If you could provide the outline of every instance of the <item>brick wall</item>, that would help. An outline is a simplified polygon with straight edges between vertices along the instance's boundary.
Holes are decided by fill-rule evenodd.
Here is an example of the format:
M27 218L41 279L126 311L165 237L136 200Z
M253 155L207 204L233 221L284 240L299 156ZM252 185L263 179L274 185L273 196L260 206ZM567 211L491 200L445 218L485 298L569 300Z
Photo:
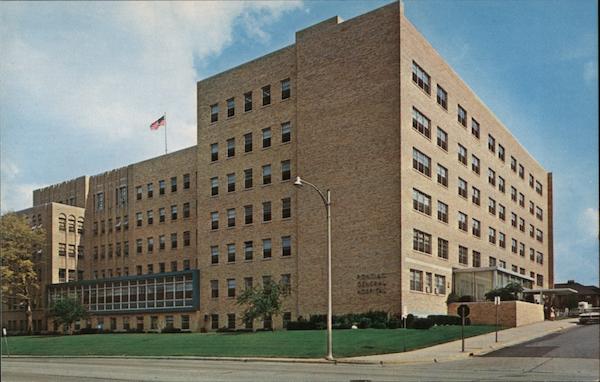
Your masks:
M543 321L544 320L543 307L542 305L518 301L504 301L498 306L499 325L505 327L515 327ZM470 303L452 303L448 305L448 315L457 315L457 309L460 305L465 304L470 307L470 312L469 317L472 324L480 324L495 325L496 319L495 306L493 302L474 302Z

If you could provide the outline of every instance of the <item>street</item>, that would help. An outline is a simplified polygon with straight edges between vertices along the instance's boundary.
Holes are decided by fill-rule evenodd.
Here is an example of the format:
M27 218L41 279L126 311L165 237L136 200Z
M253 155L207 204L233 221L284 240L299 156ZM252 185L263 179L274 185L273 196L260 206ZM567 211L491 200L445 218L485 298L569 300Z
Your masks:
M600 325L581 326L519 345L499 350L484 356L458 361L439 363L384 365L292 363L286 362L252 362L161 359L85 358L39 358L35 359L21 358L2 358L2 380L7 382L30 381L191 381L347 381L489 381L599 381L598 343Z

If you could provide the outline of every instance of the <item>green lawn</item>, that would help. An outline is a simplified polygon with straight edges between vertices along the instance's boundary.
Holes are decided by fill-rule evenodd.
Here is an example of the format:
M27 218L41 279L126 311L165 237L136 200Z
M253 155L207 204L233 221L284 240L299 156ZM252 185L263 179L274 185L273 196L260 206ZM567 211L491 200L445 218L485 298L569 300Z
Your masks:
M282 331L232 334L221 333L151 334L109 334L58 336L21 336L7 338L11 355L63 355L67 356L92 355L137 356L191 356L278 357L317 358L324 356L326 349L326 331ZM333 335L334 347L333 352L336 357L344 357L408 351L461 338L460 337L460 326L438 326L428 330L396 329L334 330ZM472 336L494 331L494 326L466 326L465 336ZM4 341L2 341L2 354L5 354Z

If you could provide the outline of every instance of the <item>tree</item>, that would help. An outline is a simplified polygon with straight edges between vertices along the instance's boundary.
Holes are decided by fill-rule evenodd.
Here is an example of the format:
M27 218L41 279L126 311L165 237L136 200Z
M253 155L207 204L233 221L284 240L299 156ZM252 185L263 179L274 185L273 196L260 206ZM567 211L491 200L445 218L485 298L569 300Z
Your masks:
M485 296L486 300L493 301L496 296L500 297L502 301L507 301L518 300L518 294L523 292L523 287L520 283L516 282L511 282L501 288L493 289L486 293Z
M17 298L19 302L25 309L27 321L27 333L32 334L32 317L31 306L38 296L37 293L40 287L37 273L35 269L33 255L41 249L45 241L45 232L42 228L32 229L24 217L11 212L4 215L0 218L0 271L2 279L1 286L3 303L8 303L8 298Z
M72 298L66 298L55 301L51 306L49 312L51 316L53 316L55 322L64 326L65 331L69 331L74 322L88 317L88 313L85 307L81 304L80 300Z
M242 318L244 322L251 322L256 319L266 320L281 313L283 299L289 294L289 286L268 281L262 287L248 288L237 298L237 305L246 305Z

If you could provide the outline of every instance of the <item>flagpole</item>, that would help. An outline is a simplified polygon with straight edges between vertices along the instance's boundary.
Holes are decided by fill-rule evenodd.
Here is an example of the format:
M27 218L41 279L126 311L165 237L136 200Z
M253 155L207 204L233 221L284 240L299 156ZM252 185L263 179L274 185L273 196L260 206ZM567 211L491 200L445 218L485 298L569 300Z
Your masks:
M165 154L167 154L168 153L167 148L167 125L166 112L164 113L165 127Z

